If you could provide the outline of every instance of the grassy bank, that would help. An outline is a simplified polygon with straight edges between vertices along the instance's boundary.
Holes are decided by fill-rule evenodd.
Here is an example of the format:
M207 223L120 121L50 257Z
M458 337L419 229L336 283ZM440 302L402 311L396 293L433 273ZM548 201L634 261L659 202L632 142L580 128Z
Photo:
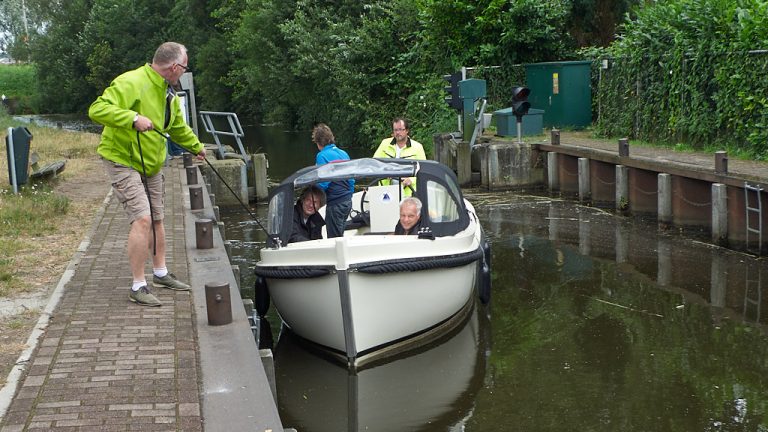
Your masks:
M4 383L7 375L24 347L29 334L40 314L40 300L45 303L92 223L96 210L105 197L109 185L104 179L102 169L95 152L99 139L99 135L26 125L14 121L0 109L0 135L3 139L0 155L0 304L5 300L23 301L25 311L17 314L0 313L0 386ZM39 155L41 164L66 159L66 168L57 178L25 185L16 196L10 187L5 140L8 127L26 126L32 135L31 150ZM25 301L37 297L38 301Z
M34 280L35 269L46 264L56 253L50 250L57 240L72 230L62 222L69 220L73 208L71 199L56 188L62 180L83 175L92 168L95 158L95 149L98 143L98 135L71 132L63 130L25 125L32 135L30 151L38 154L41 164L58 160L66 160L65 170L58 179L36 182L30 181L20 189L19 194L14 194L9 181L7 155L0 156L0 297L9 297L38 288L38 281ZM20 126L7 116L0 115L1 134L5 140L8 127ZM71 256L71 251L66 251L65 256ZM7 151L3 142L3 154Z

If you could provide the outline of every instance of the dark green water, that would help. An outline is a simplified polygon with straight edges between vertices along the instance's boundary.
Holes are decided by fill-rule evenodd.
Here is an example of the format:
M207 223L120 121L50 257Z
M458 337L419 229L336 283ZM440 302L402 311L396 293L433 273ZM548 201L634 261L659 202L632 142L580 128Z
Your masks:
M768 431L768 302L761 296L768 269L763 260L657 230L655 224L618 217L608 212L540 196L464 191L476 207L493 249L493 298L489 308L482 308L457 334L430 349L354 375L312 353L279 331L279 319L270 311L281 418L286 426L305 431ZM235 261L241 268L244 288L253 286L253 267L264 239L244 213L231 208L222 212ZM281 140L273 138L258 145L268 154L273 181L313 161L314 152L307 136L300 134ZM256 211L262 218L267 208L260 204Z

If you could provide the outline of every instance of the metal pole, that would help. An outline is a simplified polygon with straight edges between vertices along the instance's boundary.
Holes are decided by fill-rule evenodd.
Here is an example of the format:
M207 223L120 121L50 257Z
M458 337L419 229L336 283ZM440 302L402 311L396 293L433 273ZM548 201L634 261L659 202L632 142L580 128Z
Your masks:
M16 169L15 164L14 144L13 139L13 128L9 126L7 140L8 138L8 153L10 169L11 181L12 186L14 194L18 194L18 186Z
M522 144L522 118L521 116L517 116L517 122L516 120L517 130L517 142L518 144Z

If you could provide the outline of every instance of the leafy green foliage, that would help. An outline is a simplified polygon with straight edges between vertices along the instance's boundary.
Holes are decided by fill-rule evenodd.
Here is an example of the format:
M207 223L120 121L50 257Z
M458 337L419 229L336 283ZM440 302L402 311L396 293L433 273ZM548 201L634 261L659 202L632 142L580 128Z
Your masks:
M0 65L0 92L10 99L10 104L15 106L13 111L16 113L25 113L34 112L36 103L35 97L37 96L35 77L35 65Z
M674 143L684 141L699 149L714 145L744 149L758 159L765 159L768 148L768 98L768 83L761 77L768 64L768 55L762 51L768 38L768 10L761 0L676 0L656 3L638 11L637 19L627 22L624 37L609 48L610 67L603 72L598 91L601 113L597 128L599 132L608 135L630 135L644 140Z

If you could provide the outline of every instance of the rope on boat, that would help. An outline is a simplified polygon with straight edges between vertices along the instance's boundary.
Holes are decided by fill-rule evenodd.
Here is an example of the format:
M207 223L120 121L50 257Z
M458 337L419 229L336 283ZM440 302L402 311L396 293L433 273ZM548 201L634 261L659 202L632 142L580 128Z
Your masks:
M411 272L428 270L440 268L453 268L469 264L483 258L483 249L479 248L467 253L453 255L381 261L359 264L350 266L350 270L370 274L378 274L402 272ZM313 278L325 276L332 272L332 268L326 267L278 267L256 266L255 275L273 279L292 279Z
M462 266L477 261L483 257L483 251L481 247L475 250L464 254L432 257L415 258L411 258L399 260L390 260L383 262L379 262L359 264L350 266L350 268L362 273L377 274L399 272L409 272L429 270L439 268L450 268Z
M314 278L324 276L331 273L331 268L325 267L267 267L257 266L255 269L255 274L266 278L279 279L291 279Z

